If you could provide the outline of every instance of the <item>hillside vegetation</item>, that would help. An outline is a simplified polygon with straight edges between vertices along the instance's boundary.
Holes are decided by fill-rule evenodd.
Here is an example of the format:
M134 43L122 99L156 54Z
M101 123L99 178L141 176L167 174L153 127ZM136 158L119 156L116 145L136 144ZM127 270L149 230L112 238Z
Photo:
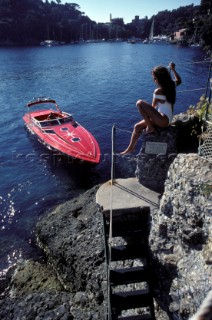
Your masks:
M116 19L111 24L97 23L89 18L85 13L80 10L80 6L75 3L69 3L61 4L61 0L54 1L30 0L0 0L0 45L38 45L42 40L51 39L67 43L75 41L91 39L95 40L100 39L114 39L118 36L119 38L126 39L133 36L143 39L148 37L153 17L149 18L139 19L139 26L134 23L124 24L123 19ZM201 41L202 45L210 50L212 47L212 2L209 0L202 0L199 6L190 5L170 11L166 10L158 13L154 16L155 20L155 34L159 34L170 35L179 29L188 28L187 36L191 38L196 29L197 37L197 41Z

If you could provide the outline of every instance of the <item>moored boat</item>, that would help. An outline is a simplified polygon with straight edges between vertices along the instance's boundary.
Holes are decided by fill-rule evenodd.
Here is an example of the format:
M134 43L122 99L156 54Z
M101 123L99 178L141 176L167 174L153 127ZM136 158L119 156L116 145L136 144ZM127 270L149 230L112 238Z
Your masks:
M59 154L83 161L87 163L96 164L100 163L100 149L98 143L92 134L77 122L76 122L71 114L61 111L54 99L43 97L41 98L36 98L27 103L28 111L24 116L23 119L28 130L37 137L37 139L45 145L49 149L55 151ZM42 106L42 110L31 111L29 109L35 106ZM44 105L48 109L43 109Z
M40 43L41 46L46 46L48 47L53 46L57 46L61 44L57 41L55 40L45 40Z

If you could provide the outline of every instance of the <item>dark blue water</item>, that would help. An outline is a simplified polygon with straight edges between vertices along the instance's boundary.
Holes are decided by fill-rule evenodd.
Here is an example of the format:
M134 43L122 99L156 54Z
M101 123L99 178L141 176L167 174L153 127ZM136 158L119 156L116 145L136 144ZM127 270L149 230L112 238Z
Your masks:
M204 61L205 54L198 48L186 48L169 45L153 45L117 43L90 44L54 47L12 48L0 48L0 70L1 74L0 89L0 98L1 114L0 118L1 132L0 173L1 180L0 191L0 270L5 269L20 257L28 258L34 253L33 234L33 229L38 218L47 210L64 201L71 199L94 185L110 179L111 128L114 123L121 129L132 130L134 123L140 119L134 103L140 98L152 102L152 93L155 87L150 72L153 67L160 64L167 66L170 61L174 61L184 83L179 88L178 97L175 108L175 113L183 112L191 105L195 105L204 91L184 91L192 89L202 88L206 86L208 71L208 63L193 63ZM101 148L102 160L100 164L94 168L88 168L60 162L31 136L24 127L22 117L25 111L25 104L34 97L49 96L57 101L62 110L72 113L77 121L87 128L96 138ZM116 151L122 151L128 144L130 137L129 133L124 131L117 131ZM126 168L118 171L119 177L125 177L129 172Z

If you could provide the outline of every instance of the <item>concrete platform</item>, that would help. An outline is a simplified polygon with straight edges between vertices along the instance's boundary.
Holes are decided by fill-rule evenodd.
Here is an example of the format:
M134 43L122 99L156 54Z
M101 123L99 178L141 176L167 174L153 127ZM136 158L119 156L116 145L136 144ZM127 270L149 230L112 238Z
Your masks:
M109 215L112 206L113 211L115 210L121 213L122 209L126 212L127 209L132 210L136 208L143 207L148 207L152 210L158 210L159 206L159 200L160 194L149 189L143 186L138 182L137 178L129 178L127 179L118 179L114 180L114 184L112 185L110 180L103 184L99 189L96 194L96 202L99 206L104 214Z

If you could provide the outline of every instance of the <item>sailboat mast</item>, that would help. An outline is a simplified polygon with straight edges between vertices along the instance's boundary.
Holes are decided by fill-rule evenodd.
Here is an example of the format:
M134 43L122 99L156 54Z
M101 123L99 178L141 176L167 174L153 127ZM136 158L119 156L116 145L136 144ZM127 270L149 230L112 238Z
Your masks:
M150 31L149 40L153 40L154 34L154 17L153 19Z

